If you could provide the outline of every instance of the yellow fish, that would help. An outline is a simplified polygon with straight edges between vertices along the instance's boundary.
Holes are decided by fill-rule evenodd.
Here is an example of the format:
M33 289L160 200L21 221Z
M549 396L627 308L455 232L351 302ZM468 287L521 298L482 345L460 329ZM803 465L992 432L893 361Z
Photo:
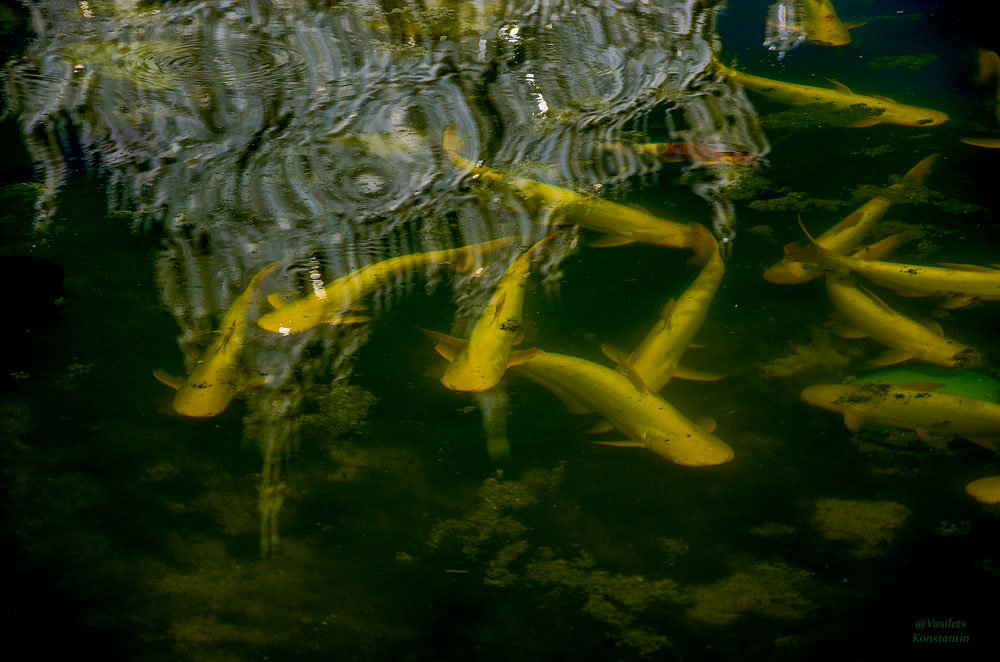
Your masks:
M651 391L657 394L673 376L699 380L714 380L722 377L678 367L679 361L704 322L707 312L725 273L725 265L720 254L717 242L711 237L707 237L714 245L709 260L691 286L675 301L671 300L664 309L661 317L628 359L631 366Z
M368 322L370 318L350 313L361 308L363 299L381 285L390 281L398 275L434 264L447 263L457 264L459 269L469 269L479 256L505 247L520 240L516 235L469 246L400 256L367 265L334 281L327 286L317 286L315 290L305 297L286 304L276 295L269 296L268 301L277 309L260 317L257 322L258 326L265 330L286 335L304 332L321 324L350 324Z
M936 267L887 262L838 255L824 251L821 258L825 263L854 272L877 284L895 291L903 297L945 297L942 307L951 309L961 307L977 300L1000 301L1000 268L946 263L942 266Z
M708 425L701 427L689 420L667 402L648 389L640 390L628 377L602 365L574 357L529 349L532 354L529 359L514 369L547 388L563 401L571 413L599 412L628 438L631 442L613 442L609 445L644 447L681 466L708 466L726 463L734 458L733 450L724 442L713 435Z
M949 120L948 115L939 111L902 104L884 96L856 94L840 82L832 81L834 89L784 82L743 73L724 65L713 57L713 61L720 74L745 88L783 104L794 106L831 105L836 111L848 111L860 105L874 114L861 118L849 126L856 127L866 127L882 124L891 124L926 127L940 125Z
M841 321L847 325L840 335L853 338L868 337L892 349L872 363L883 367L912 359L950 367L972 367L982 361L979 352L944 337L943 332L936 322L929 320L922 324L895 311L873 294L863 291L847 273L831 272L826 277L827 290Z
M905 186L920 182L928 175L938 155L934 154L923 159L906 173L901 181L889 188L885 195L875 196L837 224L816 238L816 242L821 248L837 254L846 254L855 249L897 200L896 194L902 191ZM792 243L785 247L785 257L764 271L764 279L777 284L799 284L807 282L821 275L823 271L818 265L818 255L814 252L802 252L802 247L797 243Z
M1000 405L971 397L933 392L942 385L930 383L896 384L871 383L857 385L819 385L808 387L801 392L802 399L808 404L843 414L846 427L856 433L868 422L915 430L922 438L931 435L957 435L993 451L1000 449Z
M223 412L238 393L247 387L257 385L243 381L239 364L244 342L248 311L254 292L260 284L278 265L280 261L264 267L253 277L245 291L233 302L222 320L216 338L204 353L198 365L186 379L177 378L158 370L153 373L157 380L177 391L172 404L173 410L179 415L195 418L213 417Z
M481 181L513 191L541 205L550 207L556 211L553 224L571 224L604 233L604 237L589 245L600 247L620 246L632 243L642 243L673 248L690 248L696 251L692 263L703 264L710 256L700 251L706 244L699 239L705 227L695 223L686 224L659 218L641 209L611 202L589 194L524 178L508 178L498 171L469 161L459 155L462 143L453 124L444 133L443 147L459 168L473 173Z
M806 40L811 43L823 46L841 46L849 44L851 40L848 30L864 25L864 23L847 25L841 22L830 0L800 0L799 5L803 13L802 18Z
M524 293L532 259L541 247L558 235L562 231L551 234L537 243L514 260L502 278L486 307L474 327L468 341L428 330L422 330L434 343L436 351L450 362L443 374L441 381L444 386L454 391L479 392L493 388L500 380L511 363L511 349L522 337L521 331ZM521 360L526 360L525 354L520 353Z

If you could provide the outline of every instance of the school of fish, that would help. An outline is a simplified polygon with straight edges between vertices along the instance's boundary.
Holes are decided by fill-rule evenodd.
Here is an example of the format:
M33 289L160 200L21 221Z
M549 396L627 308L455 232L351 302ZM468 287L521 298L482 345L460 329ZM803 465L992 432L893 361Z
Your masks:
M172 409L181 416L203 419L221 414L241 391L267 383L266 375L250 375L241 362L247 327L251 323L275 337L304 333L321 325L368 323L366 298L401 275L433 265L444 265L464 274L476 274L495 255L511 261L465 339L423 329L444 364L435 374L445 389L473 394L488 417L487 434L492 436L491 456L502 459L509 450L502 421L506 414L508 372L537 383L561 401L570 414L594 415L593 434L615 433L616 437L595 442L610 446L643 448L679 466L702 467L724 464L735 459L734 449L717 435L715 420L689 417L659 394L672 378L712 381L723 375L685 367L680 362L703 324L727 270L717 241L703 224L667 219L587 193L512 175L467 158L463 139L454 124L441 135L441 146L465 181L517 198L550 226L547 236L527 246L528 237L512 236L457 248L398 256L367 264L328 283L313 281L312 291L289 302L278 292L265 293L267 280L287 259L262 267L224 314L215 338L186 378L175 378L157 369L155 377L176 391ZM869 287L880 287L905 297L936 298L945 309L958 309L974 302L1000 302L1000 265L912 264L885 261L907 238L897 235L866 245L890 207L904 201L903 188L925 181L937 157L933 154L920 161L896 183L833 226L812 236L801 219L804 241L786 246L783 258L762 272L765 280L778 285L800 285L823 276L837 334L847 338L868 338L886 349L871 365L888 366L911 360L952 368L972 368L982 363L982 352L947 336L937 322L906 317ZM568 225L581 228L588 247L604 248L636 243L689 252L689 263L701 269L688 288L668 300L644 339L631 351L604 345L605 363L533 348L515 349L524 339L523 306L533 266ZM843 415L845 426L855 433L870 423L914 430L919 434L962 437L993 451L1000 451L1000 404L939 391L938 383L816 384L801 391L802 402ZM773 101L797 107L816 107L863 114L849 125L858 128L887 124L932 128L949 121L946 113L899 102L879 95L856 93L839 82L828 88L769 79L735 70L712 56L716 75ZM756 166L756 158L717 146L680 143L646 143L627 146L655 158L721 166ZM841 47L851 40L828 0L804 0L803 31L809 43ZM1000 475L970 482L965 490L982 503L1000 503ZM994 52L980 51L978 81L984 85L999 75L1000 60ZM970 146L999 147L998 138L963 138ZM257 297L264 298L272 309L250 321ZM605 149L625 148L620 144L605 144Z

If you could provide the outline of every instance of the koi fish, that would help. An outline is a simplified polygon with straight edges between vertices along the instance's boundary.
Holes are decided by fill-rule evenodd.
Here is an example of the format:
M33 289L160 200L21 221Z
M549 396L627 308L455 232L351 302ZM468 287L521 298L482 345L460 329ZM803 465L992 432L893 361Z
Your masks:
M508 178L499 171L468 161L459 155L462 143L453 124L444 132L443 147L458 167L473 174L477 178L491 185L505 188L545 206L549 206L556 210L554 225L571 224L604 233L604 237L589 245L597 247L619 246L634 243L642 243L673 248L690 248L696 251L691 263L704 264L710 255L703 251L706 244L700 240L700 234L706 231L704 226L694 223L685 224L657 217L641 209L619 204L585 193L524 178Z
M897 384L872 383L856 385L818 385L805 388L800 395L807 404L843 414L846 428L854 432L860 431L867 422L915 430L924 440L933 435L950 435L959 436L991 450L1000 450L1000 405L971 397L935 392L942 384L929 383Z
M569 356L541 351L536 349L529 358L514 369L551 391L564 402L571 413L599 412L630 440L626 442L597 442L608 445L646 448L666 459L683 466L708 466L726 463L734 458L733 450L724 442L712 434L714 423L706 422L701 426L691 421L651 390L637 386L629 377L599 364Z
M977 350L967 347L945 337L939 324L931 319L922 324L897 312L872 293L859 287L847 273L829 272L826 278L827 291L841 320L846 326L837 334L850 338L869 337L891 349L872 362L877 366L888 366L912 359L949 367L971 367L981 362L981 355Z
M875 196L841 221L817 237L815 241L819 248L835 254L847 254L860 244L875 225L883 218L890 207L899 200L897 196L907 185L922 182L929 173L938 155L934 154L923 159L906 173L901 181L889 187L885 195ZM763 277L770 282L777 284L798 284L809 282L824 272L818 265L819 257L815 249L804 249L797 241L785 246L785 257L764 271Z
M714 381L722 376L679 367L678 363L704 322L707 312L725 273L725 265L718 248L718 244L714 242L715 246L711 256L696 279L676 301L672 300L664 307L661 317L639 345L627 359L651 391L658 393L673 376L701 381Z
M873 112L850 125L855 128L886 124L926 127L940 125L949 120L948 115L939 111L903 104L883 96L857 94L841 83L831 80L835 88L830 89L769 79L740 72L721 63L713 55L713 63L720 74L745 88L783 104L800 107L814 105L831 105L835 110L844 111L861 106Z
M1000 72L1000 56L995 52L982 49L978 49L977 53L979 65L975 82L980 85L984 85L998 77L998 72ZM999 124L1000 122L1000 82L998 82L995 95L997 103L995 107L995 113Z
M282 261L277 261L263 268L253 277L245 291L234 301L224 316L215 339L205 351L198 365L186 379L171 376L161 370L154 370L154 378L177 391L171 406L178 415L195 418L206 418L216 416L224 411L236 395L246 388L260 384L265 381L248 382L243 379L239 364L243 349L248 311L254 293L261 283Z
M355 324L370 321L370 317L354 314L354 311L363 310L362 303L364 298L383 284L389 282L398 275L434 264L451 263L461 270L469 270L480 256L503 248L519 241L522 237L510 236L470 246L400 256L367 265L334 281L327 286L316 286L315 290L305 297L287 304L278 296L273 294L267 299L275 309L257 319L258 326L265 330L286 335L304 332L321 324Z
M840 21L830 0L800 0L805 37L808 42L823 46L841 46L849 44L852 40L847 30L860 27L866 23L857 23L846 25Z
M422 330L435 343L435 350L449 362L441 379L443 386L456 391L479 392L494 388L511 364L511 348L521 340L522 317L524 293L532 259L542 247L563 231L558 231L541 240L514 260L500 281L494 293L472 331L468 341L428 330ZM521 353L521 361L528 355Z
M752 165L758 162L757 158L745 153L702 145L690 143L643 143L629 146L640 153L647 154L668 162L676 162L689 161L699 165ZM612 144L610 148L621 147Z
M938 267L905 264L880 261L876 259L861 259L851 256L838 255L818 245L803 226L803 230L818 253L821 261L834 267L856 273L877 284L888 288L905 297L945 297L941 307L952 309L961 307L978 300L993 301L1000 300L1000 264L991 267L963 264L943 263Z

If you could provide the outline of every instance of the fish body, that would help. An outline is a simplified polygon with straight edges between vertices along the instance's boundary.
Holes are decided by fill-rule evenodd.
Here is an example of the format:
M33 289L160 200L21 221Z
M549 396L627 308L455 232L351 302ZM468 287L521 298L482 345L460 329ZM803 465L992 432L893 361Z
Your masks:
M965 486L965 491L979 502L990 505L1000 503L1000 476L992 476L972 481Z
M745 88L783 104L800 107L814 105L829 105L839 111L848 111L860 105L873 113L855 122L851 127L865 127L883 124L926 127L940 125L949 120L948 115L940 111L903 104L882 96L856 94L843 84L833 81L834 88L824 88L775 80L744 73L731 68L712 58L720 74Z
M890 365L913 359L950 367L971 367L981 362L981 355L975 349L967 347L945 337L939 326L932 322L922 324L897 312L873 295L862 290L849 275L841 272L830 272L826 278L826 285L831 300L842 322L846 323L849 337L868 337L890 348L890 351L875 361L875 365Z
M683 466L707 466L725 463L733 459L734 453L726 443L688 419L668 403L650 390L640 391L628 377L602 365L574 357L532 349L532 357L514 369L554 392L566 404L571 413L599 412L631 441L622 445L645 447L664 458Z
M929 173L937 157L936 153L923 159L904 175L902 181L890 187L885 195L875 196L849 215L814 240L819 247L835 254L846 254L858 247L897 199L896 194L906 186L922 182ZM824 272L818 265L818 255L814 253L805 255L799 252L801 248L796 242L785 247L786 257L765 270L764 278L770 282L778 284L800 284L813 280Z
M956 308L976 300L991 301L1000 301L1000 269L973 265L923 266L863 259L823 252L822 258L824 262L856 273L877 284L895 291L903 296L918 297L945 297L945 308Z
M349 324L369 321L367 317L355 315L350 312L362 307L364 298L381 286L399 275L434 264L449 263L465 268L474 263L479 256L505 247L521 239L515 236L502 238L479 244L456 248L398 256L367 265L335 280L327 286L317 286L315 290L305 297L284 305L271 301L278 308L257 319L258 326L265 330L286 335L304 332L321 324Z
M158 370L153 373L158 380L176 390L172 405L173 410L179 415L195 418L213 417L223 412L239 392L248 386L241 373L240 362L244 344L248 310L254 293L261 283L278 265L280 261L264 267L251 280L247 288L232 304L222 320L216 337L204 353L197 367L184 379L176 378Z
M629 357L632 368L637 372L651 392L658 393L675 374L680 360L704 322L707 312L725 273L725 266L716 244L711 256L691 286L674 302L668 303L658 321Z
M929 434L960 436L992 450L997 450L1000 443L1000 405L985 400L933 391L939 384L905 384L895 385L872 383L857 385L819 385L808 387L802 391L801 397L808 404L843 414L846 427L857 433L867 422L915 430L923 436Z
M571 224L604 233L605 237L591 244L595 246L617 246L632 243L641 243L674 248L695 248L694 262L704 264L709 255L697 252L705 245L700 236L705 227L695 223L686 224L657 217L644 210L606 200L593 195L525 178L508 178L498 171L469 161L460 156L461 142L453 125L445 131L443 144L446 151L458 167L472 173L483 182L510 190L540 205L555 210L553 224Z
M637 150L642 153L649 154L663 160L676 162L681 161L689 161L701 165L720 165L724 164L737 165L751 165L757 162L756 158L748 154L691 143L644 143L636 146Z
M441 378L442 385L452 390L471 392L481 392L495 387L507 370L512 348L522 338L523 308L524 292L529 275L532 259L542 247L559 233L553 233L533 246L515 259L503 276L486 307L476 323L467 341L431 332L426 332L436 343L437 352L450 361Z

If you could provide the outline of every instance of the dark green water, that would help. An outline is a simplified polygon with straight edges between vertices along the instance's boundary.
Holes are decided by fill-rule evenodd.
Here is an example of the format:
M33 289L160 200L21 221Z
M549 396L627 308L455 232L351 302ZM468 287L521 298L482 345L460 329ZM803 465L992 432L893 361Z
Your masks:
M958 143L958 137L997 135L992 86L973 86L975 47L996 48L969 4L843 0L836 5L843 20L869 19L845 48L801 45L780 61L760 45L766 2L734 3L717 21L724 59L758 75L823 85L825 75L854 87L949 113L951 122L935 128L811 126L806 113L773 119L787 109L748 93L771 147L758 193L734 202L739 223L725 278L685 363L728 374L719 382L670 381L662 396L691 418L713 417L736 459L705 469L676 466L647 451L593 445L585 431L596 419L570 416L554 396L521 376L508 374L510 462L490 461L475 401L422 375L437 359L418 327L449 331L456 309L448 278L429 291L421 274L388 293L345 377L326 331L297 346L289 380L264 386L211 420L186 420L170 412L171 391L151 377L154 368L182 371L177 321L191 322L162 288L163 252L182 244L155 214L137 219L108 201L109 168L100 172L65 141L67 175L45 232L32 231L31 157L20 145L17 114L2 123L2 256L31 255L52 261L4 267L11 293L3 340L0 469L4 559L9 570L3 620L8 641L28 643L42 660L70 650L105 660L885 659L989 659L999 653L1000 527L996 507L981 506L963 492L966 482L1000 472L997 455L959 438L928 446L911 434L850 433L839 416L801 403L800 389L863 374L883 348L868 340L830 340L842 362L769 377L762 367L809 343L832 309L821 281L795 286L771 285L759 277L790 241L802 241L795 215L817 231L830 226L868 199L851 197L860 186L884 186L929 153L941 153L924 203L893 206L885 221L919 227L923 235L896 256L903 262L997 264L1000 233L995 219L998 152ZM603 363L600 342L631 349L640 341L668 298L678 296L698 274L686 252L639 245L600 249L585 246L596 234L584 229L580 248L561 261L558 288L532 279L525 302L526 344ZM685 164L668 163L606 192L666 217L711 224L709 207L683 179ZM938 314L933 301L879 294L908 316L937 318L950 336L983 352L982 371L997 375L1000 304L994 301ZM280 544L261 560L259 496L265 431L295 429L279 445L281 473ZM655 140L669 140L663 110L655 105L625 125ZM208 246L194 263L227 268L244 244ZM496 127L505 125L502 97L468 93ZM935 54L922 67L870 66L878 57ZM293 250L296 241L267 230L279 221L256 217L264 244ZM301 395L298 407L279 416L266 406L268 392ZM956 643L915 643L914 634L960 634ZM228 285L231 300L265 259ZM296 124L277 112L268 120L288 131ZM11 31L7 56L25 47ZM226 308L220 304L204 317L217 323ZM197 182L176 196L198 198ZM66 275L60 286L49 282L58 268ZM280 144L279 130L259 137Z

